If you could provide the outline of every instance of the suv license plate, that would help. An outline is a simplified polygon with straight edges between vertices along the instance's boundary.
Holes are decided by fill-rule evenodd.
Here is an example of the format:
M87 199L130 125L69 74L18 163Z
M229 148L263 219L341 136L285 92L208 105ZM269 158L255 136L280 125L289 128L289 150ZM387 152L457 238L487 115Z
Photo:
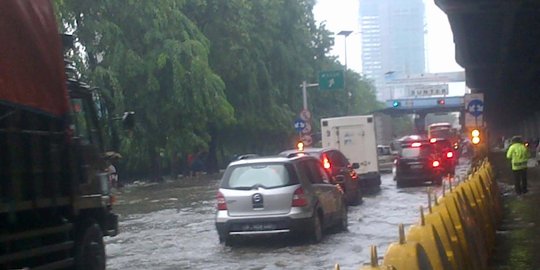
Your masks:
M414 169L422 169L423 167L423 165L411 165L411 168Z

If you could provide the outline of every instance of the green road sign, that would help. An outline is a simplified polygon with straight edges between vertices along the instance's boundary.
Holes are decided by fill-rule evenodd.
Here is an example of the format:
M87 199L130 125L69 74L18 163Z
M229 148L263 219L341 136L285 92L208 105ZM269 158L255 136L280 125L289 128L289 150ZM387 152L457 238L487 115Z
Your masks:
M322 90L340 90L344 89L344 75L343 70L335 70L333 71L323 71L319 73L319 89Z

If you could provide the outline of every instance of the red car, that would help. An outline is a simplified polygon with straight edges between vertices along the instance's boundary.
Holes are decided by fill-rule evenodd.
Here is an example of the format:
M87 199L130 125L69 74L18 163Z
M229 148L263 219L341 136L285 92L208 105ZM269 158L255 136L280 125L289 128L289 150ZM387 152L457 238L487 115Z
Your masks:
M359 205L362 201L362 193L360 188L361 180L354 169L360 168L358 163L350 164L348 160L343 153L336 149L332 148L307 148L300 150L296 149L284 151L278 154L281 156L289 156L305 154L316 157L320 160L324 167L334 178L340 175L344 177L344 183L340 185L344 192L348 205Z

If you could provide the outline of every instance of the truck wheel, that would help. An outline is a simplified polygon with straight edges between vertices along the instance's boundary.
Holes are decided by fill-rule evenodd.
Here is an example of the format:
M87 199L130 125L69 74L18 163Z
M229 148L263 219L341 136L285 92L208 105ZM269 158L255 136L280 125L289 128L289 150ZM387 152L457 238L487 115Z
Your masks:
M92 222L81 231L77 237L75 259L76 269L93 270L104 270L106 265L106 261L105 248L103 240L103 236L102 232L100 228L96 223Z
M358 205L362 202L362 196L360 187L358 183L356 181L356 183L351 180L346 182L345 191L345 193L348 204L353 206Z

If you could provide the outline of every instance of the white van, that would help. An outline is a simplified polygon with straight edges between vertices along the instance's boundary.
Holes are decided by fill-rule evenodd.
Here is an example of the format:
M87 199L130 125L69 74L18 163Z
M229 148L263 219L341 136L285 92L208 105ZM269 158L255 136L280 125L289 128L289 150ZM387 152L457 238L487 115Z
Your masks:
M371 115L360 115L358 116L349 116L330 118L325 118L321 119L321 138L323 147L333 147L338 149L345 154L351 164L357 163L361 166L355 171L359 174L361 186L367 188L380 186L381 182L379 168L375 127L375 118Z

